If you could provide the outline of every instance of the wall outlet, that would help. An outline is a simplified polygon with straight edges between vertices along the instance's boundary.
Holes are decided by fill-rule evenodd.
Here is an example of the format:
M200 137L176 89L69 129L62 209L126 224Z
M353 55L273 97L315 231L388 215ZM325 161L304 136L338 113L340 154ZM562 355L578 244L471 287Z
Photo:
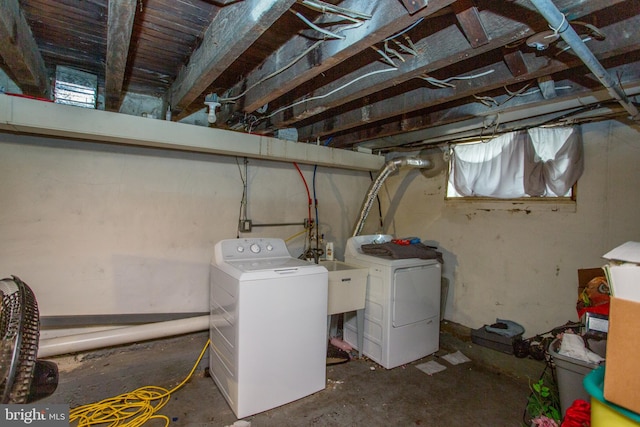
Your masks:
M247 219L243 220L240 220L239 224L239 228L240 232L251 232L252 230L252 221Z

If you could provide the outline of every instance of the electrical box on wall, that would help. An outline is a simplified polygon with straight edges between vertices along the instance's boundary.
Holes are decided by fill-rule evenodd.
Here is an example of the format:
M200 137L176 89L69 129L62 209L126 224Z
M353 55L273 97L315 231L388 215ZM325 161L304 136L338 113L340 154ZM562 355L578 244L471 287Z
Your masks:
M252 230L252 221L247 219L245 219L239 221L239 231L242 232L251 232Z

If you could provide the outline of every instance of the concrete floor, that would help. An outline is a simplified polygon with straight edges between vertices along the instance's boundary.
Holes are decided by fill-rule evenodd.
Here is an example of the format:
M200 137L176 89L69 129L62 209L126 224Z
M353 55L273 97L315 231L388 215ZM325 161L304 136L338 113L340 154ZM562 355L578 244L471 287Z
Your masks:
M327 367L327 387L323 391L275 409L246 418L253 427L284 426L465 426L510 427L523 425L522 419L529 392L529 377L536 380L544 368L544 363L528 359L521 359L472 344L464 337L444 331L441 335L441 350L436 354L404 366L388 370L365 358ZM51 359L59 365L60 381L56 392L38 403L65 403L72 407L94 402L148 385L155 385L170 389L180 383L189 373L207 340L207 333L197 333L180 337L131 345ZM209 360L205 355L189 382L173 393L169 402L160 411L172 420L171 426L229 426L237 420L212 380L204 374ZM429 376L415 366L433 359L447 368ZM460 350L472 361L452 366L440 357ZM161 421L149 421L148 426L162 425Z

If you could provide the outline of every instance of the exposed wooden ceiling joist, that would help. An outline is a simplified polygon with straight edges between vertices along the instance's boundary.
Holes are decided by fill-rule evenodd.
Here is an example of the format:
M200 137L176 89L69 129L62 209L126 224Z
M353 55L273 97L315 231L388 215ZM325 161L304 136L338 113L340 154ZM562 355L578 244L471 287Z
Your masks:
M137 7L137 0L109 0L108 19L107 47L106 58L105 87L106 109L110 111L118 110L120 104L127 60L135 15Z
M361 26L344 31L344 39L324 42L308 53L294 64L258 86L254 87L255 83L285 67L292 60L316 42L305 37L295 37L264 62L257 72L249 74L242 85L253 89L249 90L242 101L243 111L252 112L295 88L305 82L318 76L322 73L375 44L403 30L420 19L433 14L452 3L454 0L432 0L427 7L412 16L407 15L405 8L397 2L390 2L383 8L380 3L351 0L341 3L341 7L371 15L371 19L363 22ZM232 90L232 94L241 92L241 87Z
M489 138L500 133L557 122L564 117L566 125L585 117L597 120L599 115L609 118L624 120L626 113L611 97L605 89L594 90L583 88L577 92L557 97L551 101L545 100L541 96L529 101L517 100L512 104L506 103L498 110L491 111L483 110L481 105L468 105L439 110L425 115L422 119L435 124L429 127L415 128L408 126L404 133L389 132L387 136L382 135L378 138L363 142L361 147L373 150L392 150L399 148L416 150L432 144L447 143L461 139L476 138ZM624 86L629 95L636 96L640 93L640 80L624 81ZM390 128L397 124L393 123L383 127ZM497 100L503 103L507 95ZM567 84L567 81L560 81L559 85ZM633 68L640 69L640 63Z
M566 104L555 100L575 95L585 100L584 91L597 91L601 87L578 57L562 51L564 40L552 29L531 0L300 0L112 0L0 0L0 66L24 93L42 96L59 65L98 75L99 99L105 99L102 108L115 110L127 93L155 96L160 110L171 103L174 121L185 118L193 124L267 135L288 127L287 137L313 143L330 138L333 146L348 149L368 146L383 151L413 146L420 135L435 127L462 125L469 114L489 114L506 106L498 104L511 97L507 104L528 103L538 111L557 110L549 117L560 117ZM614 77L627 81L640 80L640 71L635 64L640 56L636 40L640 2L619 0L552 0L606 68L628 74ZM205 95L216 92L224 104L215 125L201 119ZM523 97L508 95L524 88L542 90L539 94ZM531 35L545 42L544 49L526 43ZM403 143L386 147L375 142L389 139ZM142 114L126 105L119 109L123 114ZM629 101L638 105L638 96ZM153 116L165 117L162 110Z
M206 30L201 45L191 56L189 62L179 73L170 90L170 103L174 111L178 114L206 90L209 85L255 42L257 38L291 7L295 0L245 0L241 2L221 8L218 14Z
M489 43L473 48L455 21L434 32L414 44L420 55L403 62L398 61L397 70L392 70L389 65L381 62L371 63L340 79L329 84L314 92L312 100L306 101L302 98L290 101L301 103L272 117L270 122L276 126L288 126L303 120L307 122L311 116L387 89L423 75L429 75L441 69L461 61L467 61L490 51L521 40L541 29L547 28L546 21L531 10L532 6L527 1L516 1L498 9L486 9L478 16L490 39ZM586 4L577 0L565 0L563 4L565 12L569 15L578 18L601 8L599 1L593 1ZM522 14L529 14L528 24L522 24ZM360 76L368 74L368 78L356 81Z
M41 97L47 97L51 95L50 84L46 71L45 65L34 38L20 7L18 0L0 0L0 47L0 55L8 68L9 73L23 89L26 94Z
M453 101L481 93L504 87L511 87L514 91L530 81L546 75L552 75L566 70L585 65L578 58L568 53L558 59L539 55L535 52L530 52L522 57L527 66L527 73L513 76L505 63L501 61L475 69L474 73L480 77L463 81L457 81L454 88L437 88L432 86L429 91L421 88L405 92L400 95L364 105L303 128L299 129L300 138L308 138L312 135L325 136L357 127L358 123L365 120L377 121L396 116L402 121L401 115L417 110L422 110L436 105ZM630 38L622 28L637 28L640 24L640 16L631 17L624 27L614 26L603 30L609 35L605 40L591 43L592 51L600 61L606 60L615 56L626 55L640 50L640 39ZM334 144L340 145L340 140L347 144L351 136L344 135L334 138ZM521 86L513 88L513 84ZM366 107L366 113L362 112Z

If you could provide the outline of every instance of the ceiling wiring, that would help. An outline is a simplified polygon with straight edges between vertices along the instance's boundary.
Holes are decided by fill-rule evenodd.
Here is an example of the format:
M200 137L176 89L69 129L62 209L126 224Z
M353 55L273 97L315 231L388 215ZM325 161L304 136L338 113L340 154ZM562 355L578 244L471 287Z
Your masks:
M403 36L405 40L409 46L407 46L403 44L396 40L393 40L399 48L407 53L412 54L410 55L418 56L418 53L416 48L412 41L407 35Z
M301 104L311 101L325 98L332 95L337 92L361 80L376 74L384 73L399 70L395 67L388 69L383 69L370 72L360 76L325 94L303 99L286 106L280 108L276 110L267 116L261 118L262 120L270 118L279 113L287 109L295 106Z
M418 20L403 30L385 39L385 41L391 40L397 37L406 33L415 27L419 24L425 19L423 18L419 18Z
M493 97L487 96L482 96L473 94L473 97L481 103L487 107L498 106L500 105L497 100L496 101Z
M303 99L283 107L277 109L268 115L261 118L261 120L268 119L283 111L298 105L311 101L322 99L332 95L361 80L377 74L389 72L398 70L398 69L393 60L387 55L379 49L374 46L370 47L380 54L393 68L372 71L357 77L350 81L332 90L325 94ZM384 40L387 41L404 34L413 28L421 22L422 22L423 18L421 18L402 31ZM409 42L415 52L415 47L412 42Z
M331 13L347 17L347 16L353 19L366 20L371 19L372 15L365 13L337 6L317 0L300 0L298 3L303 5L313 10L318 11L324 13Z
M394 67L397 67L390 55L394 56L404 63L406 61L403 56L396 50L388 46L390 41L392 41L397 45L399 49L414 56L418 56L417 49L409 37L405 34L419 24L425 18L421 18L403 30L383 40L384 50L378 48L374 45L370 47L375 51L389 64ZM406 46L402 43L394 39L402 35L409 46Z
M374 46L371 46L371 50L372 49L380 55L386 63L397 69L397 66L393 60L393 59L388 56L384 51Z
M319 32L332 38L339 39L345 39L346 37L347 36L339 35L328 30L322 28L316 25L305 17L300 13L296 11L290 11L293 13L304 22L313 29Z
M455 88L455 85L448 82L455 80L468 80L477 78L485 76L494 72L494 68L483 72L466 76L456 76L443 79L438 79L424 74L417 76L417 77L422 79L435 86L442 88Z
M384 46L385 52L391 53L403 62L406 62L404 58L401 56L399 52L389 46L387 41L385 41Z
M564 52L569 50L573 48L569 45L567 45L559 49L559 51L553 56L558 56ZM585 36L587 37L581 38L582 43L585 43L594 39L590 36Z
M503 86L503 88L506 92L508 96L505 100L499 101L492 97L488 96L473 95L474 98L484 105L488 107L497 107L501 106L505 104L512 99L516 97L521 97L533 95L541 92L542 91L538 88L525 91L530 87L532 83L530 82L524 86L520 89L514 92L508 89L507 86ZM574 89L570 86L557 86L553 88L556 90L569 90Z
M250 90L290 68L304 57L323 43L328 40L324 38L316 41L310 46L284 66L260 79L248 87L240 94L233 96L220 97L218 102L225 103L231 103L245 96ZM298 3L323 13L333 13L346 18L351 21L356 23L358 26L362 24L362 20L371 19L371 15L350 10L334 6L320 1L303 0ZM340 39L345 39L345 36L326 30L318 26L306 18L305 16L298 12L291 10L290 11L312 28L331 38ZM356 26L343 26L339 31L343 31L354 28Z
M286 65L261 79L248 87L245 91L238 95L233 97L220 98L219 101L222 103L227 103L235 101L241 98L252 89L269 79L281 73L292 66L325 41L326 40L318 40L308 48Z
M542 91L538 88L534 89L529 90L531 91L524 92L520 92L524 90L529 86L527 85L522 89L518 91L514 92L510 91L505 85L504 88L508 95L512 96L513 97L523 97L539 93ZM557 90L569 90L573 88L570 86L555 86L554 89Z

